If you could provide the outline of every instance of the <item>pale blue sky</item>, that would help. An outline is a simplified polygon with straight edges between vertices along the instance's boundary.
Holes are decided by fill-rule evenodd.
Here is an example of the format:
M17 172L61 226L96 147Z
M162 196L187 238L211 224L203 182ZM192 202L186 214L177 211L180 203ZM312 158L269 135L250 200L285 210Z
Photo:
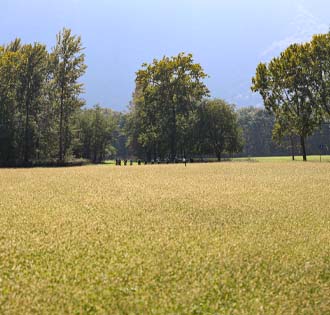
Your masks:
M251 93L249 89L251 78L259 61L266 61L277 54L291 43L309 40L314 33L327 32L330 24L330 1L324 0L115 0L0 0L1 7L0 16L0 43L4 44L18 36L25 42L39 41L47 44L50 49L54 45L56 33L64 26L71 28L73 32L82 36L88 69L84 79L86 90L85 98L89 106L96 103L119 110L125 109L130 101L134 86L135 73L143 62L151 62L153 58L160 58L164 55L175 55L181 51L193 53L196 62L200 62L210 77L207 82L213 97L220 97L241 106L262 104L259 97Z

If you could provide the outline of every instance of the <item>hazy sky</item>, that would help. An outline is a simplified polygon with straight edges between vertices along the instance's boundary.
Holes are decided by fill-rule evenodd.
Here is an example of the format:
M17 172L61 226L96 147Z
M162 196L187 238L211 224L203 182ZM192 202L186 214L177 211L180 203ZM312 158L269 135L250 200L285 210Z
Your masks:
M82 36L88 68L83 80L86 86L85 98L89 106L99 103L103 106L111 107L118 110L125 109L130 101L134 85L135 73L143 62L150 62L155 58L160 58L164 55L173 56L183 51L193 53L195 61L201 63L208 75L207 84L213 97L220 97L241 106L262 104L259 97L250 93L250 82L259 61L266 61L294 42L308 41L314 33L328 32L330 24L330 0L324 0L0 0L1 7L0 16L0 44L6 43L17 37L21 37L24 42L40 41L48 45L49 49L54 45L56 34L64 26L72 29L74 33Z

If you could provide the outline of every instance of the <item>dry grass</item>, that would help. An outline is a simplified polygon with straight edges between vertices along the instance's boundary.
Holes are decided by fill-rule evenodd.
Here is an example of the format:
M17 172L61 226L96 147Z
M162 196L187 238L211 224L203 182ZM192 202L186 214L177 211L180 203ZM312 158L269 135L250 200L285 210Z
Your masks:
M130 167L90 166L78 168L0 170L0 314L330 314L330 163L246 163L242 162L204 165L170 165Z

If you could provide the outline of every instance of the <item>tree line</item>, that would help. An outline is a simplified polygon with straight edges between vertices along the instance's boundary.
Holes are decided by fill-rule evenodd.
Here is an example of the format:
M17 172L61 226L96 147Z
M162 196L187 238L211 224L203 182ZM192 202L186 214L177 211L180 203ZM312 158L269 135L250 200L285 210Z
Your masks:
M73 138L72 120L76 111L84 105L84 101L79 97L83 91L83 85L77 81L85 72L86 68L81 40L79 36L72 35L70 30L64 29L57 35L55 47L49 53L45 45L38 43L22 45L20 38L7 45L0 47L0 158L1 163L27 164L34 160L42 160L55 159L60 163L64 163L69 153Z
M128 144L132 151L141 156L145 156L148 160L157 158L173 160L179 157L185 157L197 154L213 154L220 160L223 153L233 154L239 152L242 146L242 136L238 124L238 119L235 107L219 99L207 99L210 92L203 81L207 76L201 66L195 63L191 54L182 53L171 58L165 57L160 60L155 60L150 64L144 64L136 75L136 87L128 116L127 132L128 138Z
M136 73L136 86L128 111L118 112L96 105L92 108L86 107L82 95L84 88L81 78L86 70L84 50L80 36L73 35L70 29L63 29L57 34L55 46L49 52L44 44L23 44L19 38L6 45L0 46L0 165L64 164L77 159L85 159L97 163L116 156L124 158L157 159L175 160L181 158L213 156L220 160L224 157L239 156L295 155L301 152L306 160L307 149L312 153L318 153L319 144L329 140L328 127L323 123L328 121L330 112L329 100L330 58L329 34L315 36L310 43L293 45L269 63L260 63L253 81L252 90L261 94L265 104L265 109L251 107L239 109L221 99L210 99L208 89L204 82L207 76L200 64L195 63L191 54L181 53L173 57L164 57L149 64L145 63Z

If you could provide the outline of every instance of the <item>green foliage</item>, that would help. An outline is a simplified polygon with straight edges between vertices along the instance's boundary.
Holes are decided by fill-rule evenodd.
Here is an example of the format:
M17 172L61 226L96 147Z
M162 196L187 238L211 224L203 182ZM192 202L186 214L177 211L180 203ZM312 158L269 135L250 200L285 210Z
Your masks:
M0 161L11 161L15 159L17 147L16 142L18 139L18 131L19 131L17 122L18 110L17 98L18 84L18 70L20 57L19 53L2 47L0 51Z
M215 99L213 100L205 100L200 106L198 110L198 116L199 120L198 125L199 140L201 143L202 152L210 152L215 154L220 162L221 157L224 152L231 154L241 151L243 142L241 131L238 125L238 117L233 106L220 99Z
M272 138L272 131L274 127L274 116L270 113L264 109L260 108L250 107L242 108L237 110L238 117L238 121L239 125L243 132L244 144L243 155L248 156L268 156L276 154L283 154L283 152L279 151L277 147Z
M310 84L310 96L321 111L321 115L327 120L329 119L330 115L330 33L315 35L310 43L309 50L310 57L312 64L312 74L309 78Z
M20 39L16 39L11 43L0 48L0 163L9 164L29 164L35 161L52 161L57 155L59 161L64 162L70 152L72 137L73 118L84 102L79 97L82 91L83 85L77 81L85 71L84 56L81 52L82 46L80 37L72 36L70 30L65 29L57 35L57 44L50 54L44 45L38 43L22 45Z
M253 83L252 90L259 93L263 97L265 108L275 114L275 123L274 136L279 140L286 136L291 137L295 135L299 135L304 158L306 161L306 154L305 141L307 137L312 135L316 129L320 127L320 123L325 119L329 119L330 81L330 34L317 35L313 37L312 41L304 44L294 44L290 46L277 58L275 58L268 64L261 63L257 68L255 77L252 79Z
M266 110L248 108L237 110L220 100L208 100L209 91L203 81L207 76L199 64L195 63L191 54L181 53L173 57L164 57L149 64L144 64L136 74L136 86L129 112L116 113L99 107L89 110L81 110L84 101L81 97L84 85L80 80L86 70L85 59L81 38L72 34L70 30L64 28L57 36L56 44L50 53L41 43L23 44L19 38L0 48L0 164L28 164L47 161L64 163L72 156L83 157L99 162L116 154L122 158L137 157L149 159L186 157L213 153L220 159L222 154L230 155L242 151L244 155L259 155L288 154L288 149L295 156L298 136L304 158L308 149L315 154L320 152L319 145L328 143L326 123L330 118L330 34L315 35L310 43L292 45L268 64L261 63L258 67L253 82L252 90L260 93L263 98Z
M27 164L31 158L36 158L38 152L40 148L40 140L42 133L40 125L41 112L44 110L42 101L47 74L48 56L45 46L38 43L26 45L21 45L20 40L16 40L1 50L0 55L0 79L1 83L0 96L0 129L1 135L0 144L0 160L5 162L16 161L23 161Z
M72 119L79 108L80 109L84 104L84 100L78 98L83 91L83 84L77 81L85 73L87 66L84 64L85 56L82 52L83 50L81 38L71 34L71 30L64 28L57 36L57 43L50 56L51 62L51 76L52 74L51 86L53 90L55 104L57 111L59 130L59 149L58 158L59 162L64 162L66 156L71 143L72 133L71 134Z
M134 125L139 129L137 141L146 151L147 155L162 156L169 155L172 160L177 156L178 151L185 156L186 147L190 134L188 126L193 119L194 112L197 104L203 97L208 95L209 92L202 80L207 77L202 68L199 64L195 63L191 54L181 53L173 58L165 57L160 60L154 60L152 64L143 64L142 69L137 72L136 83L136 89L132 109L132 119L135 119Z
M43 97L45 82L48 70L48 54L45 46L37 43L33 44L25 45L19 50L20 52L21 60L19 66L18 102L19 106L20 120L19 124L23 126L20 137L23 143L20 145L23 150L22 154L24 162L28 163L32 156L36 157L39 146L41 134L41 130L39 128L40 114L43 110L42 97Z
M114 153L114 149L112 145L114 132L117 127L114 115L111 111L103 109L97 104L93 109L86 109L81 111L76 118L77 122L76 126L79 136L75 150L76 156L91 160L95 163L100 163Z

